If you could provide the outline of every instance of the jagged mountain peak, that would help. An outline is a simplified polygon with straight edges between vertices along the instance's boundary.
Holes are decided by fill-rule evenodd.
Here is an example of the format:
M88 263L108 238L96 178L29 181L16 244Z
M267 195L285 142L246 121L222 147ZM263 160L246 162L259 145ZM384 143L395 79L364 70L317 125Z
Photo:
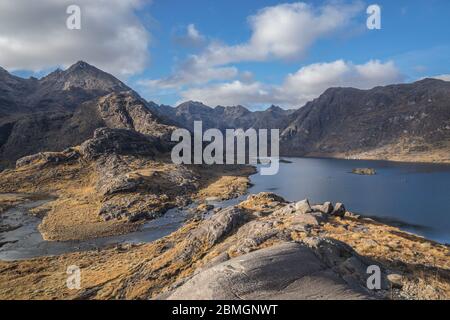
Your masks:
M71 69L76 69L91 68L98 69L88 63L82 60L79 60L70 67L68 68Z
M202 112L208 112L213 109L212 108L200 102L196 101L187 101L180 104L175 109L179 112L195 112L193 113Z
M284 112L285 110L280 107L275 105L271 105L266 111L271 112Z
M97 68L83 61L79 61L65 70L58 69L41 79L42 84L53 86L52 90L68 90L72 88L79 88L87 90L98 90L107 92L114 91L127 91L131 89L118 79L112 75Z

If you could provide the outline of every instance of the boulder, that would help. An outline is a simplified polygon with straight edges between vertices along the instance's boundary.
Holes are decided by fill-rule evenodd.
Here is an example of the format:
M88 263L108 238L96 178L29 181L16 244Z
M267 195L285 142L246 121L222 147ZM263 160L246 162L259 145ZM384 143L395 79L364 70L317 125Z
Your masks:
M213 245L220 241L222 238L228 234L234 229L239 226L246 221L247 216L245 212L237 207L228 207L211 216L202 223L202 225L189 236L189 239L193 241L200 241L208 243L209 245Z
M346 211L344 215L344 216L348 218L359 219L360 217L361 216L347 211Z
M308 199L307 199L300 201L296 203L295 204L296 213L299 214L303 214L307 213L312 212L311 206L310 205Z
M342 217L344 217L346 212L346 208L345 208L344 204L340 203L336 203L336 204L331 214L335 216Z
M292 225L312 226L316 226L320 224L320 221L318 220L322 220L321 218L312 214L300 214L294 216L291 221Z
M364 290L363 286L356 282L347 283L336 270L322 260L321 256L316 254L314 249L309 247L305 244L295 243L283 243L274 246L249 253L224 262L202 271L164 297L170 300L178 299L189 300L251 300L288 299L292 300L301 299L364 299L371 298L370 294ZM347 255L352 256L351 250Z
M389 282L393 288L402 288L403 286L403 276L399 274L390 274L386 276Z
M333 206L332 206L331 202L325 202L324 204L314 205L311 207L313 211L317 212L321 212L325 214L331 214L333 210Z
M295 204L291 204L293 203L286 205L283 207L274 211L273 214L276 215L289 215L294 213L295 212L296 212Z

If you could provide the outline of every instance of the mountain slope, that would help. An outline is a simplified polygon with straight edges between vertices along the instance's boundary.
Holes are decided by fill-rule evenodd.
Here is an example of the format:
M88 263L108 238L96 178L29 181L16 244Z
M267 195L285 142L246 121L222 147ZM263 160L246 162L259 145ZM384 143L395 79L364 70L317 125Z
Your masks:
M32 113L36 112L71 111L84 102L107 94L113 92L132 91L125 84L111 75L100 70L80 60L65 71L59 69L40 79L33 78L23 79L9 74L5 69L0 69L0 114L4 117L10 118L15 115ZM6 119L0 119L0 123Z
M80 61L64 71L58 70L41 79L24 79L15 76L0 68L0 167L9 166L20 157L42 151L60 151L67 147L79 144L92 136L98 127L125 128L168 140L168 135L175 126L193 129L194 121L203 121L203 129L216 128L223 130L230 128L280 129L281 136L280 147L282 156L313 156L418 161L450 162L450 82L428 79L409 84L392 85L365 90L350 88L330 88L319 97L296 110L286 110L273 106L266 110L252 112L242 106L223 107L219 106L212 108L199 102L188 101L174 108L145 101L118 79L84 62Z
M293 119L283 132L281 138L281 149L283 154L301 156L322 156L426 161L450 161L450 82L431 79L427 79L410 84L392 85L384 87L377 87L370 90L361 90L350 88L332 88L313 101L308 103L292 115Z
M169 135L173 128L160 123L159 118L152 114L146 106L146 102L131 92L123 92L119 93L113 93L84 103L77 107L73 113L65 112L47 112L35 113L22 117L11 124L0 126L0 132L4 132L1 142L0 152L3 165L10 165L23 156L43 151L60 151L68 147L77 145L92 137L95 129L102 127L133 130L151 136L167 140Z
M24 156L43 151L60 151L68 147L79 144L92 137L95 129L103 127L132 129L147 135L166 138L167 134L174 128L162 124L162 120L152 113L148 104L133 91L118 79L80 60L65 71L59 69L38 80L34 78L25 79L9 74L5 69L0 69L0 168L13 165L16 160Z

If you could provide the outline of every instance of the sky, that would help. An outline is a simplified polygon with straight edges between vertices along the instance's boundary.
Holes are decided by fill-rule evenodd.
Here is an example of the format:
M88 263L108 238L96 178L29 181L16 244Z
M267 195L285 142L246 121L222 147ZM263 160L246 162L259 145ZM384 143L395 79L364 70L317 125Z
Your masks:
M224 0L33 0L0 0L0 66L17 75L41 77L57 67L66 68L81 59L116 76L138 92L144 98L160 104L175 105L187 100L200 101L211 106L243 105L254 110L263 109L273 104L286 108L297 108L317 97L329 87L348 86L366 89L381 85L415 81L429 76L450 81L450 0L398 0L392 1L334 0L326 1ZM375 4L380 7L381 29L369 29L366 22L369 16L366 8ZM77 5L80 9L80 29L68 29L66 23L71 14L66 12L68 5Z

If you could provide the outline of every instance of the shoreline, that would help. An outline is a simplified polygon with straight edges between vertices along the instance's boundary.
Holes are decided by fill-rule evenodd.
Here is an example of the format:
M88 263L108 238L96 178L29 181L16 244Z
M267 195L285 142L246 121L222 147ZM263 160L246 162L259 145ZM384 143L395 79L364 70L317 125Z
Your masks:
M288 159L295 158L313 159L330 160L354 161L361 161L380 162L391 163L406 164L431 165L446 166L450 167L450 160L430 162L431 161L423 161L409 160L411 161L405 160L400 160L380 158L350 158L338 156L322 156L318 155L304 156L306 155L300 156L288 156L280 155L280 157Z
M344 243L354 250L347 254L360 255L366 259L375 259L388 274L401 274L404 279L402 286L407 291L385 289L384 294L390 294L399 299L409 298L450 298L450 263L447 258L448 246L435 243L373 220L347 213L343 216L331 214L312 215L305 212L291 213L285 209L294 207L288 202L273 193L261 193L256 195L249 195L246 200L233 207L224 209L207 218L195 218L188 221L176 231L154 242L131 245L119 244L111 248L8 262L0 261L0 297L7 299L29 298L34 299L108 299L112 298L127 299L156 298L162 294L172 292L200 272L234 257L245 257L250 253L277 246L284 243L297 243L303 246L315 239L330 239ZM81 265L84 276L82 289L73 291L64 289L65 269L70 264ZM138 277L144 282L122 286L127 280ZM15 270L20 269L27 277L16 277ZM221 220L231 211L238 216ZM433 290L423 291L428 283L433 283ZM212 221L222 221L209 231ZM212 243L210 237L217 232ZM152 274L152 280L144 280ZM358 271L357 276L365 276ZM29 281L35 284L29 287Z
M265 192L257 194L250 194L247 199L234 206L199 214L186 221L175 231L161 238L147 243L135 244L120 243L109 247L7 262L0 260L0 298L7 299L157 299L178 295L177 289L189 284L193 277L220 264L232 263L234 258L245 259L254 259L253 253L258 255L266 250L296 244L300 250L312 250L317 255L315 243L332 246L333 250L343 250L348 255L364 264L369 260L373 260L382 267L386 276L401 278L400 282L395 283L384 280L389 284L380 292L366 292L367 297L403 299L450 299L450 263L448 256L449 246L413 234L370 218L356 215L344 209L335 214L320 212L325 204L311 206L313 211L297 212L291 208L303 208L304 202L288 202L275 194ZM220 172L210 169L194 168L201 180L191 200L204 204L212 197L223 200L237 197L249 193L251 182L250 177L258 171L253 165L236 168L224 168ZM83 289L72 291L65 288L66 267L79 264L83 271ZM338 278L357 277L353 280L363 285L366 274L362 269L349 274L343 269L329 266ZM18 276L14 270L19 270L24 276ZM340 261L345 265L350 261ZM326 263L327 257L321 263ZM337 299L342 296L332 296Z

